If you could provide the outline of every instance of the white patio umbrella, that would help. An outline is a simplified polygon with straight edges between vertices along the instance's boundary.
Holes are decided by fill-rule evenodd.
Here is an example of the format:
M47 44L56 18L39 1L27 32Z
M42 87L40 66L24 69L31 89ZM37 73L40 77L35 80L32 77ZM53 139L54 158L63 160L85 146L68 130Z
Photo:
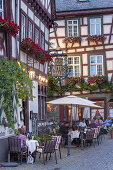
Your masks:
M76 106L77 108L77 106L84 107L99 108L101 108L101 107L94 104L95 103L89 100L85 99L72 95L64 97L58 99L47 102L47 103L51 104L60 105L71 105L71 114L72 112L72 106ZM71 115L71 124L72 122L72 113Z

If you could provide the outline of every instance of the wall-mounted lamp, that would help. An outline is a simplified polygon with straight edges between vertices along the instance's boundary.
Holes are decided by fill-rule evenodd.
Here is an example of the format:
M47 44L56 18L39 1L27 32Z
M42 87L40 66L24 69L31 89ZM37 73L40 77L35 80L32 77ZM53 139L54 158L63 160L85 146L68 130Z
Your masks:
M40 75L39 76L38 78L40 82L43 82L48 83L48 79L47 79L44 77Z
M31 68L30 68L29 72L28 70L29 77L31 80L35 78L36 74L34 70Z

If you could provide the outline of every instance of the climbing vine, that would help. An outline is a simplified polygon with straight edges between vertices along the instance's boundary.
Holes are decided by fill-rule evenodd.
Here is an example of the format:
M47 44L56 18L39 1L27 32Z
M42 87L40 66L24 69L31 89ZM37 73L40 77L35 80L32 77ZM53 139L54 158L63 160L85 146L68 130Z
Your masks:
M6 115L6 116L9 126L10 127L14 129L14 116L13 99L14 93L16 93L16 101L19 106L19 99L21 99L24 101L25 101L27 96L32 97L33 97L30 92L33 87L33 83L32 82L29 78L26 69L26 67L23 63L10 60L6 59L8 58L4 58L0 60L0 94L2 97L0 98L3 98L2 105L2 107Z

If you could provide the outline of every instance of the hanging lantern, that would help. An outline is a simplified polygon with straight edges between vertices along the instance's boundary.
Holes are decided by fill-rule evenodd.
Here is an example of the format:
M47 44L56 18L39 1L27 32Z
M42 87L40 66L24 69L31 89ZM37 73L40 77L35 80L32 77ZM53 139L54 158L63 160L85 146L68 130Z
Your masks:
M28 70L29 77L31 80L35 78L36 75L34 70L31 68L30 68L29 72Z

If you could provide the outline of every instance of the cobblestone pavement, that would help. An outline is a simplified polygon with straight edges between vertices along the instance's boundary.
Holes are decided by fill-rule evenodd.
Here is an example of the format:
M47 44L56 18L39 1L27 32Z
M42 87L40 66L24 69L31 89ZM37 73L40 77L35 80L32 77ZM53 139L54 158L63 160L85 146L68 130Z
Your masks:
M113 139L110 139L110 137L108 134L99 146L97 144L95 147L93 146L86 147L83 151L79 148L75 148L71 149L71 156L66 157L67 151L66 147L64 150L62 147L62 159L59 158L59 154L57 157L58 157L58 164L55 163L54 156L52 156L52 159L48 161L47 161L45 166L43 165L42 160L36 160L36 164L35 162L32 166L31 164L28 165L25 163L21 165L20 165L16 168L1 168L1 170L113 170Z

